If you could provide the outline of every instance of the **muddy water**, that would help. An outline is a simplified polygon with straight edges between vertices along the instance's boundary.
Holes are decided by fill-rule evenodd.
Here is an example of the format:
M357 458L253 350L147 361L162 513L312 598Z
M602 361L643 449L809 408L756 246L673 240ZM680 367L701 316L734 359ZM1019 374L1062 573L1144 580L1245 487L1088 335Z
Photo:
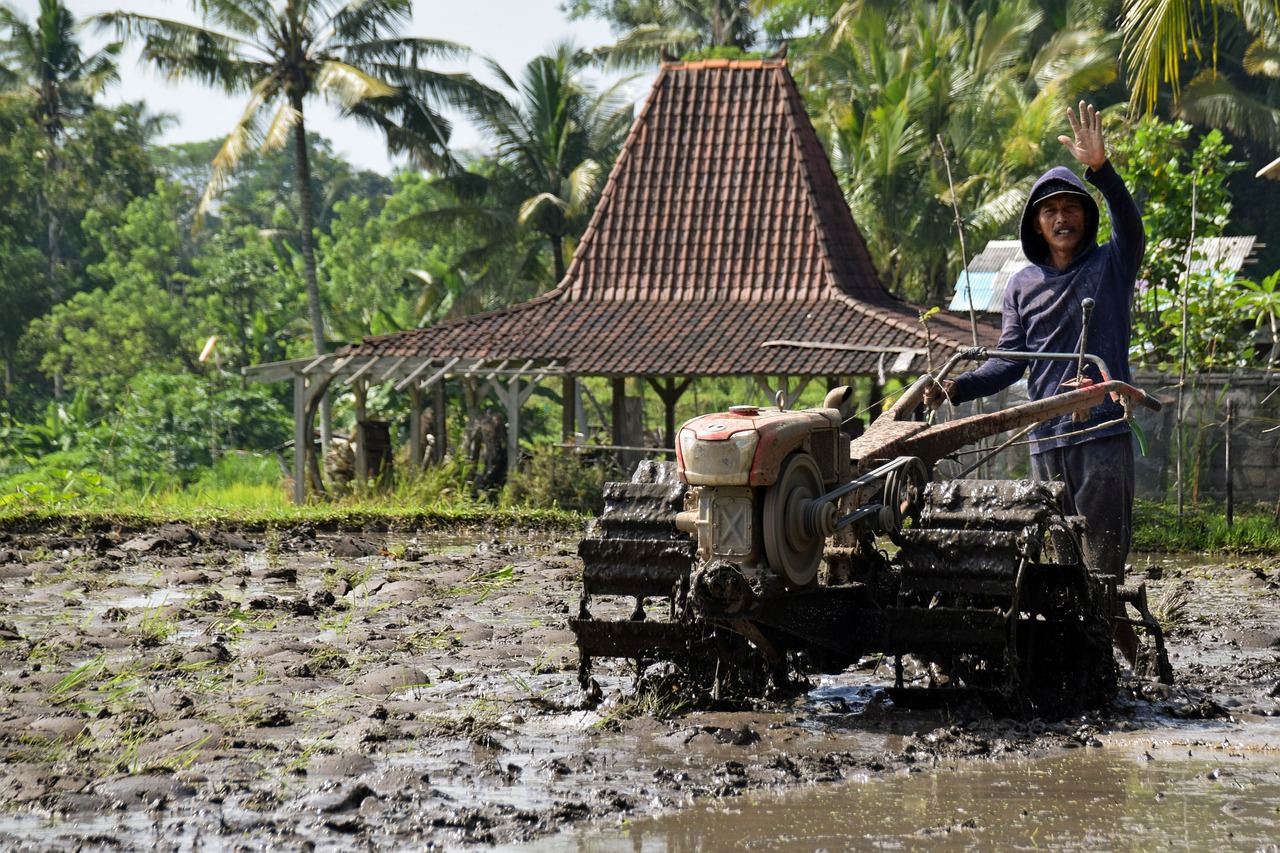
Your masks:
M657 693L634 696L634 669L627 661L597 661L603 703L583 702L577 684L577 654L565 622L577 606L583 580L575 542L530 536L329 535L298 527L243 536L183 529L68 535L0 533L0 850L301 850L502 848L546 837L544 849L813 848L967 846L984 849L1053 844L1065 847L1264 846L1276 818L1280 699L1280 560L1136 559L1133 574L1151 581L1153 600L1177 592L1184 599L1169 635L1179 683L1171 689L1126 678L1112 706L1073 720L999 721L979 708L912 713L884 701L887 667L857 669L820 681L809 695L730 711L679 708ZM1150 843L1129 841L1140 822Z
M812 787L783 794L750 795L731 802L720 801L653 819L633 821L615 833L581 833L549 839L529 847L536 851L629 851L741 850L764 851L871 849L990 850L1277 850L1280 843L1280 738L1257 744L1255 731L1249 744L1195 746L1111 740L1103 748L1077 749L1049 758L941 766L932 772L900 773L888 779L861 777L841 785Z

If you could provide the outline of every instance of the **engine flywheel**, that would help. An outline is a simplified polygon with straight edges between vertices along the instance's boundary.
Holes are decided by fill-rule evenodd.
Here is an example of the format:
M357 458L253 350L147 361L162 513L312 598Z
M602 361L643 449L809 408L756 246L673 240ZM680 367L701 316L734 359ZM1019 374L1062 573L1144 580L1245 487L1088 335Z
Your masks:
M826 539L820 534L808 532L805 521L806 509L811 502L824 494L822 479L816 463L808 453L794 453L785 460L776 482L766 490L762 521L764 545L769 565L784 576L791 587L806 587L815 581Z

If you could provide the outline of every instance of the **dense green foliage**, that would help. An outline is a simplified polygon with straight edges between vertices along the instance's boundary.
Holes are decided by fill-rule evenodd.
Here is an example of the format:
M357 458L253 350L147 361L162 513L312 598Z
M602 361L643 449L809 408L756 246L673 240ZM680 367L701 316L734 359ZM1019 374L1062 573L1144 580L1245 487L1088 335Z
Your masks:
M109 506L126 494L139 507L210 507L219 502L276 507L285 495L278 452L291 440L288 386L244 384L240 367L304 355L367 335L427 325L531 298L559 281L603 188L633 114L616 90L593 84L602 61L646 70L661 57L768 56L783 47L884 281L899 295L931 305L946 299L961 262L952 202L959 206L971 256L986 239L1010 235L1030 181L1048 166L1071 162L1057 141L1066 105L1084 96L1104 107L1115 159L1144 205L1150 245L1136 313L1136 360L1174 366L1186 354L1193 370L1280 361L1280 217L1267 215L1272 187L1251 177L1276 154L1280 131L1274 2L1166 3L1191 9L1185 32L1164 21L1154 42L1139 41L1146 0L565 0L569 17L602 16L619 39L601 50L559 46L520 69L491 68L496 90L425 67L457 49L440 41L398 38L408 21L408 0L351 4L270 4L194 0L206 26L190 27L124 13L103 16L104 29L138 41L153 65L246 95L250 108L227 139L167 146L156 143L165 123L137 104L103 107L100 95L115 83L118 46L77 27L64 1L42 0L36 20L0 9L0 454L0 497L9 512ZM549 384L526 404L520 438L532 461L505 493L507 503L590 508L599 472L544 449L559 427L559 398ZM358 170L305 127L304 105L327 90L354 119L375 125L413 167L391 177ZM1270 245L1248 279L1185 275L1194 183L1196 235L1256 233ZM463 462L405 475L392 486L402 502L472 506ZM1154 98L1143 99L1117 57L1182 44L1196 46L1177 61L1179 90L1160 80ZM750 380L697 382L681 401L676 417L760 398ZM451 149L443 104L458 105L483 134L485 150L460 164ZM588 438L607 441L608 382L585 381ZM394 444L404 443L404 397L383 387L369 393L368 414L395 422ZM662 407L637 381L627 394L644 396L646 437L657 441ZM450 411L475 413L490 405L475 390L451 386ZM351 430L355 401L349 393L335 401L334 431ZM312 60L300 61L288 34L311 39ZM200 35L219 28L253 36L240 43ZM282 48L272 55L247 55L255 38ZM460 447L463 425L450 423L449 446ZM1180 331L1185 292L1189 333ZM821 399L815 384L801 403Z

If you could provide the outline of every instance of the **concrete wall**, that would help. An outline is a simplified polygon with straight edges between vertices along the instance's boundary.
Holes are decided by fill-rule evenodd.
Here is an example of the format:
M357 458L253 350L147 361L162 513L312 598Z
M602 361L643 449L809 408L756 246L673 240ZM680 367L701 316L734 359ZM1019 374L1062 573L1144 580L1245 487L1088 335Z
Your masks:
M1225 421L1228 399L1235 402L1235 414L1232 427L1231 465L1236 501L1274 503L1280 493L1280 428L1280 373L1256 373L1242 374L1204 374L1189 376L1180 413L1186 432L1184 464L1185 497L1224 498L1226 487L1225 442ZM1179 413L1176 378L1154 374L1135 375L1135 383L1167 401L1164 412L1156 413L1142 410L1137 421L1147 437L1148 453L1138 461L1138 495L1161 498L1175 497Z

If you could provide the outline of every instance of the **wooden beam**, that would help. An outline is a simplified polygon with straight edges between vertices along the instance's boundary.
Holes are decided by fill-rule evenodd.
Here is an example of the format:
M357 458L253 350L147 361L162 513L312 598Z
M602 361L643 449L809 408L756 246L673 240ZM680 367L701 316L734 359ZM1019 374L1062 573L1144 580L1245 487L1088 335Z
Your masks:
M612 422L611 427L612 443L616 445L623 445L627 443L623 434L625 415L625 377L612 377L611 382L611 412Z
M691 378L687 377L681 382L677 384L674 377L663 377L661 383L654 377L648 377L648 382L658 395L664 404L664 442L666 446L673 447L675 440L675 407L680 397L687 389L691 382Z
M415 472L422 466L422 390L417 386L411 386L410 390L409 421L409 468L411 472Z
M776 404L777 392L769 383L768 377L761 375L755 375L753 378L758 387L764 392L767 400L766 405L772 405Z
M387 381L392 376L394 372L400 368L407 359L407 357L397 357L392 363L381 375L379 378L379 383Z
M499 363L499 365L484 376L481 381L492 381L497 376L499 372L504 370L509 362L509 359L505 359Z
M377 357L372 357L358 368L348 377L344 381L343 385L351 385L361 378L364 374L371 370L378 362Z
M366 440L364 424L367 418L367 383L361 380L356 383L354 388L355 406L355 438L354 467L353 476L356 483L363 487L367 482L367 471L368 455L366 451Z
M402 391L412 383L419 375L427 370L432 364L432 360L427 360L422 361L424 362L415 368L403 379L394 386L396 391Z
M294 461L293 465L294 481L293 499L295 504L304 504L306 499L306 456L310 439L306 418L307 406L307 378L300 374L294 377L293 407L294 425Z
M576 415L577 381L576 377L569 375L563 375L561 383L562 409L562 441L569 444L576 439Z
M521 385L521 380L519 376L513 376L508 380L507 399L508 422L507 427L507 446L508 472L512 472L518 469L520 459L519 436L519 415L522 402Z
M248 381L262 383L275 382L293 378L299 375L298 369L286 362L248 366L241 369L241 373Z
M459 357L454 357L447 362L430 377L417 385L417 387L424 390L431 387L442 378L457 364L460 359Z
M307 378L305 414L303 418L308 439L307 444L310 451L312 429L312 425L318 411L323 404L332 376L324 375ZM323 443L317 452L307 452L308 469L313 487L318 494L325 494L323 478L323 465L324 455L328 449Z
M794 391L787 391L785 399L785 408L791 409L812 380L812 377L801 377ZM790 379L785 377L784 388L790 387Z
M330 358L330 355L326 354L318 356L308 364L302 368L301 373L305 374L309 374L318 366Z
M432 387L433 395L433 419L435 426L435 441L432 447L433 462L438 463L443 461L446 450L448 433L446 419L446 409L447 397L446 380L441 380Z

